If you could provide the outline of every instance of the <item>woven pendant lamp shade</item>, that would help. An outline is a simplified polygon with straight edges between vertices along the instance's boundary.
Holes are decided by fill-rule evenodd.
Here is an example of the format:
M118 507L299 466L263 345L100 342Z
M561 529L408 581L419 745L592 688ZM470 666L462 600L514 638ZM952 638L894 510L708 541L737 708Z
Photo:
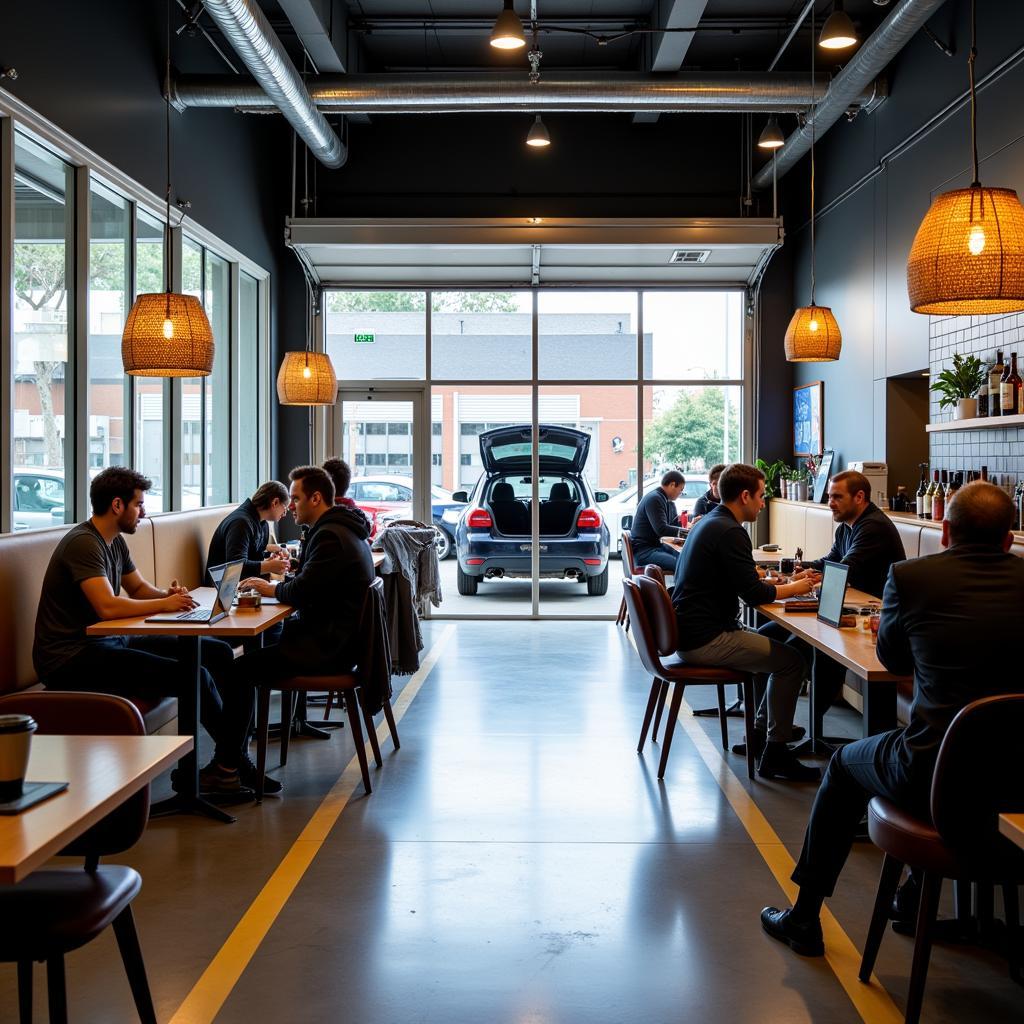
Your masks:
M1014 189L977 186L943 193L935 199L917 231L907 263L907 281L911 309L916 313L949 315L958 314L978 315L1010 312L1024 309L1024 210Z
M784 340L786 360L792 362L820 362L838 360L841 351L842 337L836 318L829 307L808 306L799 308L795 311L787 328Z
M308 351L294 351L286 353L277 377L277 391L280 404L309 406L334 404L337 397L337 378L329 356L324 353Z
M138 296L127 318L122 337L122 357L125 374L148 377L201 377L211 374L214 360L214 340L210 323L202 306L195 296L171 293L145 293Z

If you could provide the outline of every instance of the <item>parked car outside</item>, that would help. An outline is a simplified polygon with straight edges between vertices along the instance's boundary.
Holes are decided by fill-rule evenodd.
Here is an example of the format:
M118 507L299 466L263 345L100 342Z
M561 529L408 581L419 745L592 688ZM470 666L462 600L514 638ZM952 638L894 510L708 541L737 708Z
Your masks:
M63 470L40 467L15 467L13 475L13 532L63 525L65 514L65 498Z
M460 595L474 596L482 579L532 577L532 428L527 424L487 430L478 436L483 470L470 495L457 491L453 497L468 497L468 505L456 524L457 585ZM570 428L546 424L539 425L540 577L544 579L572 579L587 584L588 595L604 595L608 588L609 531L597 504L608 497L602 492L594 492L583 474L590 443L590 434Z
M621 558L621 534L624 529L628 529L638 503L638 487L634 485L620 492L601 504L600 509L606 520L611 537L611 547L614 554ZM675 503L678 515L685 511L691 514L698 498L706 492L710 486L707 474L692 474L684 472L686 483L682 493ZM660 485L660 477L651 477L644 481L643 489L645 494Z
M352 478L348 495L371 519L372 537L389 521L411 518L413 494L411 478L398 476L361 476ZM443 560L452 553L454 542L454 527L442 518L448 510L463 510L465 503L454 500L450 492L436 485L431 485L431 506L432 520L438 534L437 539L438 559Z

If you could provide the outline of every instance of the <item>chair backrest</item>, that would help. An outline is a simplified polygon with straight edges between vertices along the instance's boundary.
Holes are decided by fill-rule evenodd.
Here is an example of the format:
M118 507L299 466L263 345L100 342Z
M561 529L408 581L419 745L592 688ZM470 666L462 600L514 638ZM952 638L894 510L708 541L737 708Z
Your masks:
M33 691L0 697L0 714L29 714L36 720L39 734L87 736L146 735L145 724L139 711L130 701L115 695L87 692ZM135 844L142 835L148 820L151 788L147 785L62 850L62 854L93 858L126 850Z
M644 566L642 575L654 580L667 590L666 585L664 572L660 566L652 563Z
M1007 845L998 835L998 813L1024 811L1024 783L1021 778L1019 738L1024 734L1024 693L985 697L973 702L962 709L951 722L939 750L931 790L931 812L934 825L947 844L980 857Z
M630 530L623 530L621 536L621 555L623 563L624 574L628 577L632 577L636 572L634 554L632 545L631 534Z
M652 675L660 676L664 670L661 664L661 657L674 653L676 648L676 627L674 611L667 593L656 581L644 576L635 576L623 580L624 594L637 645L638 652L645 667Z
M355 672L363 694L363 699L373 714L379 711L385 699L390 699L392 667L386 612L383 580L377 576L367 589L360 618L359 635L362 641L362 646L358 654Z

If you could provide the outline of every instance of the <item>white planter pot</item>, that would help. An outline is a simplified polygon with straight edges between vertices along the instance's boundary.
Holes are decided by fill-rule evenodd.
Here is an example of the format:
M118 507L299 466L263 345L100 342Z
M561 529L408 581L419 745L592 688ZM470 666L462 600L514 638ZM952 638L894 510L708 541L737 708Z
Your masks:
M977 414L977 398L963 398L958 401L954 411L954 419L959 420L976 418Z

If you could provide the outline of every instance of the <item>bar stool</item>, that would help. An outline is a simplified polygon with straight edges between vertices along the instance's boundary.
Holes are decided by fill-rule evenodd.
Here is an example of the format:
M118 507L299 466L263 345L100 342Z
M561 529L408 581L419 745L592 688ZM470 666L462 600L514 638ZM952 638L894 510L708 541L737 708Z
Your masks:
M641 661L653 679L637 749L642 754L651 721L662 690L670 684L674 686L657 778L663 779L685 685L715 685L718 693L723 748L728 752L728 729L726 716L724 686L732 684L742 684L744 694L744 713L747 735L753 735L753 679L750 673L727 668L688 665L676 652L677 634L675 613L665 587L649 576L638 576L623 581L624 595L629 615L635 624L636 645ZM747 773L749 778L754 779L754 756L752 744L747 744Z

